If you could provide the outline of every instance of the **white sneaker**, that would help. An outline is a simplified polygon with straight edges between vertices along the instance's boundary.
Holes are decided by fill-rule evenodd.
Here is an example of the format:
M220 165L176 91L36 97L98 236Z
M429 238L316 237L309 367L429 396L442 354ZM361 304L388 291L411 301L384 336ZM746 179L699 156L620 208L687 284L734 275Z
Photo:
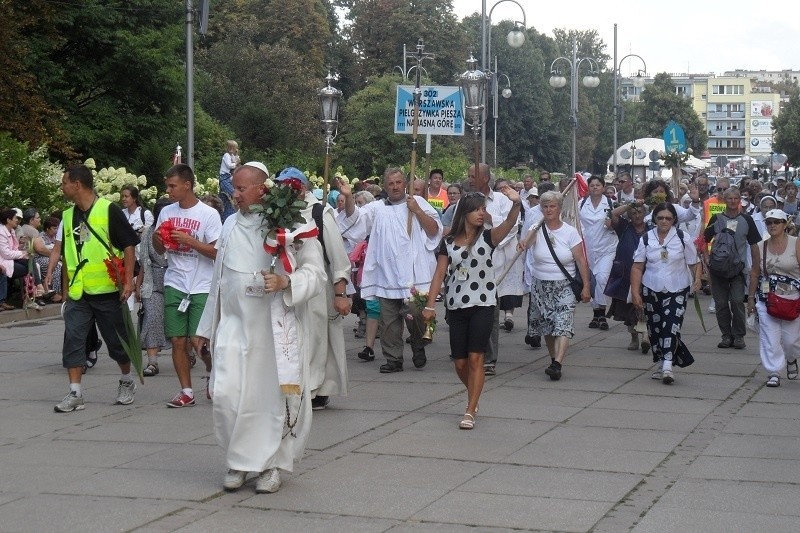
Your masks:
M257 481L255 492L258 493L274 493L278 491L281 485L280 475L277 468L269 469L261 473Z
M136 385L134 381L127 381L119 380L118 393L116 400L116 404L123 405L128 405L134 402L135 395Z
M651 378L655 380L660 380L663 378L663 374L661 369L655 370L652 374Z
M235 470L230 468L224 478L223 484L223 488L227 490L235 490L241 487L245 483L247 472Z
M709 306L708 309L710 313L716 313L716 310L715 303L712 302Z

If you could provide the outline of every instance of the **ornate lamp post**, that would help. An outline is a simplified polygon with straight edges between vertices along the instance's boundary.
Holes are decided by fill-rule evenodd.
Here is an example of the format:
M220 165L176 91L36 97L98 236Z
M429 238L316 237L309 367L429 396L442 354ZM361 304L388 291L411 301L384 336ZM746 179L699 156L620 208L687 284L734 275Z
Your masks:
M491 66L488 61L491 56L491 17L494 10L499 4L506 2L511 2L517 5L521 9L523 21L514 21L514 29L509 32L506 37L507 43L513 48L519 48L524 44L525 40L526 16L525 11L521 4L515 0L500 0L493 4L489 11L487 16L487 0L482 0L481 47L481 69L486 72L488 78L492 78L496 77L496 66L494 74L491 70ZM486 134L484 129L481 135L481 161L485 163L485 152Z
M326 151L324 169L323 203L327 203L329 185L330 152L337 134L339 103L342 92L331 85L332 81L338 80L338 75L333 75L329 72L326 78L327 85L319 90L318 94L320 106L320 119L324 132Z
M477 170L481 161L480 139L479 137L484 118L487 79L487 75L482 71L476 68L477 61L472 55L467 61L468 69L460 77L460 84L462 92L464 96L465 108L465 122L472 128L474 137L474 157Z
M619 116L619 92L620 66L625 59L632 57L638 58L643 64L643 70L638 70L636 76L631 78L634 87L639 88L645 86L646 70L646 64L643 58L636 54L629 54L625 56L618 61L616 59L617 27L615 23L614 28L614 53L615 59L613 95L614 99L613 112L614 112L613 123L613 172L616 179L618 171L617 156L618 137L617 139Z
M510 79L507 75L498 73L497 62L497 57L495 56L494 72L491 74L491 78L493 106L494 134L494 157L493 166L497 168L497 121L499 113L499 105L498 92L504 99L509 99L512 95L511 84ZM499 89L500 77L505 77L506 86L500 92Z
M572 60L565 57L559 57L554 60L551 65L551 76L549 80L551 87L556 88L563 88L566 84L566 79L562 74L560 69L556 67L556 63L560 61L566 62L570 67L570 96L571 100L570 117L570 123L572 127L572 138L571 171L570 179L574 178L576 170L576 135L578 124L578 78L580 65L585 61L589 64L589 71L588 75L584 76L582 82L585 87L594 88L598 86L600 81L598 76L599 70L596 61L590 58L578 58L576 37L573 35L572 50Z

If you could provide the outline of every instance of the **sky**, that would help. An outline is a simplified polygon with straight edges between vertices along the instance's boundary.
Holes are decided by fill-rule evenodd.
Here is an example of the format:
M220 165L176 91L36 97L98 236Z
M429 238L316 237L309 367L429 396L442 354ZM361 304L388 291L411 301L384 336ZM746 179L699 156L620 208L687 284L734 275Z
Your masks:
M618 59L630 53L640 55L646 63L648 75L652 76L659 72L678 73L722 73L736 69L753 70L767 70L800 69L800 48L796 44L800 36L800 17L791 15L798 5L788 0L778 0L764 3L729 0L725 2L706 0L674 0L657 2L650 0L569 0L562 3L517 0L526 10L526 25L550 36L554 28L585 30L594 28L606 45L608 55L613 57L614 27L616 22ZM512 0L487 0L487 14L495 4L491 22L495 24L503 20L521 20L521 10ZM481 2L477 0L453 0L454 11L459 19L481 10ZM643 67L640 61L632 58L619 66L623 76Z

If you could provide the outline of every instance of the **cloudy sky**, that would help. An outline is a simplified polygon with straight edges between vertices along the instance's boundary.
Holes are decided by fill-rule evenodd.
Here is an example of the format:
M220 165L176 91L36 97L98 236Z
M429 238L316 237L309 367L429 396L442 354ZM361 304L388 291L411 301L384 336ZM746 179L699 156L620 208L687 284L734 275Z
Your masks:
M797 6L787 0L768 2L745 2L741 0L714 2L707 0L636 1L606 0L569 0L562 3L518 0L526 11L527 25L551 36L554 28L586 30L595 28L607 46L607 53L613 57L613 24L617 24L619 58L631 53L638 54L647 62L648 75L660 72L679 73L721 73L733 69L765 70L800 69L800 47L796 44L800 36L800 17L788 16ZM507 19L520 20L520 9L512 1L503 1L493 10L492 19L494 23ZM453 0L454 9L459 19L482 9L479 0ZM639 68L642 63L635 61L621 65L622 75ZM487 13L497 1L487 0Z

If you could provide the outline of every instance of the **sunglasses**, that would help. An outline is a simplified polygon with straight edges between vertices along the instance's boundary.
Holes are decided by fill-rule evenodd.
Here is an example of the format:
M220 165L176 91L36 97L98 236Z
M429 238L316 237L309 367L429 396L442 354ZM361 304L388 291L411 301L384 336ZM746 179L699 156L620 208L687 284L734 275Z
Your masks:
M764 223L768 226L780 224L785 224L786 222L787 221L776 219L767 219Z
M656 220L661 221L670 221L670 222L674 220L674 218L670 216L658 216L657 215Z

